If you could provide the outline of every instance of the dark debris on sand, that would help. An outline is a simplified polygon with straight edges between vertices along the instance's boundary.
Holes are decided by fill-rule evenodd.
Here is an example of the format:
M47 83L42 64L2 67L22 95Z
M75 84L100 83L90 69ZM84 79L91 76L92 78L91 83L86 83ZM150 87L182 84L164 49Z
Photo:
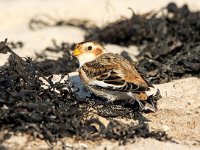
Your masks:
M140 49L140 53L138 57L138 68L149 78L151 83L161 83L168 82L172 80L191 76L195 76L199 77L200 67L200 11L191 12L186 4L179 8L175 3L170 3L165 7L160 10L161 11L147 13L143 15L133 14L131 18L119 20L115 22L106 25L102 27L98 27L86 20L57 20L47 15L43 15L32 18L29 23L30 29L33 30L41 29L45 27L62 26L72 26L80 28L86 31L85 41L89 41L94 40L103 43L108 43L120 45L125 46L133 45L137 45Z
M65 81L65 83L58 82L53 83L51 74L55 73L54 66L49 68L46 72L46 63L44 63L45 59L42 61L33 60L30 58L23 58L17 55L12 49L7 46L6 41L2 41L0 44L0 56L7 53L11 54L6 65L0 67L0 132L6 130L10 131L0 140L1 144L7 138L11 137L10 132L23 132L45 140L51 142L55 142L63 137L75 137L79 139L100 140L103 138L108 139L112 139L120 141L124 144L128 141L134 142L135 137L141 137L145 138L149 137L164 141L172 141L164 132L158 131L149 131L148 124L145 120L140 111L134 111L130 105L126 106L123 106L119 104L111 104L95 97L88 98L86 101L81 101L77 99L75 94L71 89L70 81ZM127 118L136 120L140 123L125 124L114 119L117 118ZM70 47L61 45L62 46L55 46L47 49L53 52L64 51ZM63 56L63 61L76 65L76 60L67 54ZM50 86L46 88L43 87L44 84L41 79L42 78L47 81ZM103 123L99 117L105 118L108 122L108 127ZM68 67L65 73L74 71L74 67ZM60 69L56 73L62 73L63 71L61 66ZM56 65L61 62L58 61L51 64ZM42 59L43 59L43 55L37 55Z
M53 45L48 47L41 53L40 54L36 53L37 58L35 62L38 67L39 65L39 67L44 75L61 74L61 73L64 74L75 71L78 66L78 60L71 56L70 50L74 49L75 45L74 43L72 44L64 42L62 42L59 46L54 39L53 41L52 39L52 43ZM48 54L45 52L50 52L55 53L62 52L62 57L61 57L56 60L48 59Z
M86 36L85 39L89 41L92 40L100 41L105 43L109 43L116 44L124 46L135 45L139 46L141 51L138 57L138 68L149 78L152 83L162 83L167 82L172 80L190 76L195 76L200 77L200 12L191 12L186 4L179 9L175 3L169 3L166 7L155 13L150 13L143 15L139 15L133 14L131 18L118 21L107 25L101 28L97 28L94 30L90 30Z
M123 105L119 102L111 104L95 97L88 98L85 102L78 100L68 81L64 83L58 82L52 83L52 74L64 74L75 71L78 63L76 59L71 57L69 51L75 45L67 43L63 43L59 45L54 42L53 47L49 47L44 51L50 51L54 53L62 51L64 55L57 60L52 60L48 59L45 53L37 54L37 59L25 58L20 57L7 46L6 41L0 42L0 55L7 53L11 53L7 64L0 67L0 131L6 130L14 132L25 132L50 142L54 142L63 137L75 137L79 139L88 139L92 140L105 138L118 140L124 143L130 140L134 141L135 137L142 137L144 138L151 137L162 141L171 140L164 132L154 131L150 131L148 127L147 119L143 117L141 112L135 109L129 104ZM117 21L101 28L94 26L88 26L87 21L56 21L52 24L43 21L39 19L31 19L29 26L33 30L40 29L46 26L75 26L84 29L86 32L85 40L93 40L126 46L133 45L138 45L141 51L138 57L138 68L154 83L160 83L167 82L171 80L191 76L199 76L200 68L200 12L191 12L186 5L179 8L174 3L170 3L166 7L155 13L150 13L143 15L139 15L133 14L132 18ZM127 118L138 121L138 124L125 124L119 121L114 118ZM43 88L44 84L41 79L42 77L49 84L48 88ZM108 127L98 118L102 117L108 121ZM22 48L24 43L18 43L17 46ZM0 138L0 143L4 141ZM11 46L16 44L9 44Z

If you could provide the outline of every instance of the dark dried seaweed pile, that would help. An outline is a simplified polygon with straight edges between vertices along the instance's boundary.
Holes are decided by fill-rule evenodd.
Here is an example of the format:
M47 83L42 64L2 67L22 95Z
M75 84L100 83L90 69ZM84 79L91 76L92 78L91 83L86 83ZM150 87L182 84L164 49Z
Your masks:
M75 137L79 139L88 139L92 140L105 138L123 141L132 140L136 137L151 137L160 140L170 140L164 132L150 132L146 120L139 111L129 104L123 105L119 102L115 103L110 103L94 96L84 101L78 100L75 94L72 90L68 81L64 83L58 82L52 83L52 74L56 74L60 73L65 74L74 71L78 65L77 60L71 57L69 50L73 48L73 44L65 43L59 45L54 42L54 46L46 48L46 51L50 51L55 53L61 51L63 52L63 56L57 60L53 60L47 59L46 53L37 54L37 59L33 60L30 58L21 58L7 46L6 41L0 42L0 55L7 53L11 53L6 65L0 67L0 131L24 132L48 141L53 142L58 140L63 137ZM174 3L170 3L166 7L155 13L150 13L143 15L138 15L134 14L130 19L121 20L107 25L101 28L94 26L88 26L88 21L56 21L52 24L36 19L31 19L30 24L30 28L34 30L46 26L58 26L69 25L78 27L84 29L87 33L85 40L94 40L106 43L111 43L125 46L134 45L138 45L141 51L138 57L138 68L154 83L160 83L167 82L171 80L191 76L199 76L200 68L200 12L191 12L186 5L179 8ZM133 123L128 125L114 119L116 118L128 118L134 120L138 120L138 124ZM98 117L101 116L109 122L107 127ZM42 77L49 84L48 88L43 88ZM14 49L16 44L22 48L24 43L11 43L10 44ZM0 138L0 143L4 141Z
M38 54L36 54L37 58L35 62L42 70L41 70L44 75L60 74L64 74L75 71L78 66L78 60L72 57L69 50L73 49L75 45L74 43L72 44L64 42L63 42L59 45L57 44L55 40L52 41L53 45L54 46L47 47L42 53ZM50 52L55 53L62 52L62 57L61 57L56 60L48 59L48 54L46 54L46 52Z
M54 68L52 67L46 71L46 63L43 61L35 61L30 58L21 58L6 45L6 41L2 41L0 44L0 55L7 53L11 53L11 54L6 65L0 67L0 132L7 130L9 131L4 137L4 139L0 139L1 142L10 137L10 132L24 132L47 141L54 142L63 137L75 137L79 139L88 139L92 140L105 138L108 139L113 139L125 142L130 139L134 141L135 137L145 137L143 138L151 137L160 140L172 140L163 132L150 132L147 124L141 113L137 111L133 111L130 106L124 106L116 104L111 104L95 97L88 98L87 101L81 101L76 98L75 93L72 92L69 82L61 83L59 81L55 83L52 82L52 75L46 76L47 74L54 73ZM128 125L115 120L116 116L118 118L126 118L138 120L138 124L133 123ZM65 63L76 63L76 61L68 55L63 55ZM57 46L57 48L47 48L54 52L65 49L62 46ZM109 122L107 127L98 117L100 116L104 118ZM44 83L42 82L41 77L51 85L46 88L43 87ZM74 71L73 66L66 71ZM52 64L60 63L59 60ZM63 72L62 68L59 72Z
M138 15L134 14L130 19L121 20L107 25L101 28L96 28L92 30L88 30L88 33L85 38L87 41L93 40L126 46L133 45L139 46L141 51L138 57L139 61L138 63L138 67L150 79L152 83L161 83L171 81L171 80L191 76L200 76L199 71L200 73L200 12L191 12L186 4L178 9L175 3L169 3L166 7L155 13L150 13L143 15Z
M186 4L179 8L175 3L170 3L165 7L160 10L161 11L147 13L143 15L133 13L132 17L128 19L119 20L115 22L109 24L102 27L98 27L92 24L86 20L57 20L47 15L39 17L32 18L29 23L30 29L35 30L43 28L49 26L72 26L80 28L86 31L85 41L89 41L93 40L98 41L102 43L110 43L125 46L133 45L137 45L140 49L140 53L138 57L138 68L149 78L151 83L161 83L168 82L172 80L191 76L195 76L199 77L200 67L200 11L191 12Z

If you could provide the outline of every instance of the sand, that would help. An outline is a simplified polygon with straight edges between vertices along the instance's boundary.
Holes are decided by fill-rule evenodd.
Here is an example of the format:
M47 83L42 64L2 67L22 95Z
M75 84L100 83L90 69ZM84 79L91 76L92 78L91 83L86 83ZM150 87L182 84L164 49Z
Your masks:
M200 114L200 101L199 103L200 95L200 79L194 77L190 78L182 79L163 84L158 85L154 85L156 90L157 88L160 89L162 97L158 102L158 110L154 113L149 113L144 115L148 121L150 130L157 131L164 131L177 143L167 142L163 142L148 138L149 139L137 139L135 143L119 146L117 141L113 142L105 140L104 141L95 143L90 141L74 141L74 139L64 138L62 141L70 147L81 148L94 149L102 149L105 147L110 150L115 149L131 149L133 148L141 150L150 148L153 148L157 150L162 149L184 149L186 150L191 148L194 149L200 149L200 124L199 120ZM9 140L4 141L3 146L10 148L15 146L19 149L33 148L35 149L39 148L44 149L48 149L50 145L44 141L39 139L35 139L25 134L15 134ZM79 77L77 76L77 72L70 74L70 79L72 83L75 83L76 88L83 88L79 81ZM89 96L88 92L81 89L77 96L84 98L84 96ZM59 142L54 145L54 149L60 149L63 143ZM61 76L56 74L54 77L54 81L58 81ZM154 92L154 89L151 91Z
M55 39L59 42L64 41L77 43L83 40L84 31L74 27L51 27L41 30L31 31L28 26L29 19L40 14L47 14L56 19L86 19L99 26L106 24L122 17L130 17L132 13L128 7L132 8L137 13L144 13L153 10L158 10L172 0L154 0L153 2L146 0L137 1L131 0L66 0L36 0L32 1L22 0L0 0L0 8L1 12L0 17L1 22L0 27L0 39L3 40L6 38L11 41L23 41L25 44L23 48L14 50L21 56L27 56L34 57L36 52L40 52L47 46L51 44L52 39ZM200 125L199 121L200 115L200 78L187 78L168 83L157 85L154 87L159 88L163 97L158 103L158 109L156 113L145 114L145 116L149 121L150 129L157 130L166 131L168 135L174 139L179 144L168 142L161 142L154 139L139 139L134 143L123 146L119 146L117 142L107 141L106 140L101 143L95 144L88 141L75 141L72 139L66 138L62 140L68 148L73 147L84 149L104 149L105 147L110 150L115 149L125 150L126 149L135 149L139 150L148 149L179 149L183 150L192 149L200 149ZM47 149L53 146L39 139L34 139L24 134L17 134L4 142L2 146L6 147L9 149ZM137 47L131 46L129 48L121 47L114 45L105 45L109 49L116 49L113 52L119 53L123 50L127 51L134 60L138 52ZM200 9L200 5L199 0L174 0L180 5L187 3L191 9L196 10ZM4 64L8 56L0 55L0 65ZM60 142L54 145L54 149L61 149L62 145ZM4 134L0 133L0 138Z

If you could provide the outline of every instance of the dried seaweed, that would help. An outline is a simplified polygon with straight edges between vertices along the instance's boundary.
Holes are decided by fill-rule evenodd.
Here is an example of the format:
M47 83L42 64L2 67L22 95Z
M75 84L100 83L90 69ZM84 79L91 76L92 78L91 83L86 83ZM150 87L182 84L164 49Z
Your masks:
M29 27L31 30L35 30L42 29L46 27L64 26L68 26L77 27L87 31L87 30L91 30L91 29L93 30L97 28L96 26L89 21L87 20L70 19L68 20L59 20L55 18L52 17L52 16L45 14L39 14L30 19L29 23Z
M138 57L138 68L149 78L151 83L161 83L168 82L172 80L191 76L195 76L200 77L200 48L199 50L200 42L200 11L191 12L186 4L179 8L175 3L170 3L165 7L156 12L150 12L143 15L133 13L132 17L119 20L101 27L92 24L86 20L57 20L47 15L40 15L32 18L30 22L30 29L35 30L43 28L47 26L72 26L77 27L83 29L86 33L85 37L85 41L89 41L93 40L98 41L102 43L110 43L125 46L133 45L137 45L140 49L140 53Z
M190 76L195 76L199 77L200 67L200 12L191 12L186 4L181 7L179 9L175 3L169 3L166 7L157 12L153 13L148 13L144 15L139 15L133 14L131 18L117 21L95 30L90 30L85 37L85 40L94 40L98 41L126 46L133 45L139 46L141 51L138 57L138 68L149 78L152 83L160 83L167 82L172 80Z
M78 66L78 60L71 55L70 50L72 50L73 49L75 45L74 43L70 44L71 43L62 42L59 46L54 39L53 41L52 39L53 46L50 46L46 48L43 52L44 53L38 54L36 52L36 57L37 55L35 62L37 66L42 69L43 70L41 70L44 75L59 74L63 73L64 74L75 71ZM50 52L55 53L62 52L62 57L61 57L56 60L48 59L47 56L46 52Z
M53 47L48 47L45 51L58 52L63 51L63 56L57 60L52 60L48 59L45 53L41 54L37 54L37 59L33 60L30 58L21 58L8 47L5 40L0 43L0 54L12 53L8 60L8 64L0 68L0 131L6 130L14 132L24 132L48 141L53 142L59 140L63 137L75 137L79 139L100 140L104 138L118 140L123 144L129 141L134 142L135 138L140 137L147 138L149 137L164 141L171 140L165 132L149 130L147 120L136 106L118 101L113 103L106 102L106 101L97 97L93 96L84 101L80 101L72 91L70 83L66 80L64 84L60 82L52 83L52 74L65 73L74 71L78 64L76 59L71 57L69 51L75 44L63 43L59 45L54 42ZM167 82L171 80L191 76L199 76L200 68L200 12L191 12L186 5L178 8L175 3L171 3L157 12L140 15L135 14L129 19L120 20L100 28L90 24L86 21L72 20L55 20L46 15L46 21L40 18L33 18L30 22L30 28L34 30L43 28L47 26L73 26L81 28L87 32L85 40L94 40L106 43L111 43L125 46L134 45L138 45L141 51L138 57L138 66L153 83L160 83ZM134 121L139 121L135 123L126 124L119 121L119 117L121 119L125 118ZM41 77L49 83L48 89L43 88L43 84ZM150 103L154 100L159 98L159 94L149 98ZM102 117L109 123L107 125L98 117ZM156 101L152 102L156 105Z
M30 58L23 58L19 56L6 45L6 41L0 42L0 54L11 53L7 65L1 67L0 72L0 131L8 130L8 136L10 131L15 132L21 132L28 133L33 136L43 139L52 143L64 137L75 137L79 139L99 140L103 138L110 139L114 139L125 143L130 140L134 142L134 138L141 137L145 138L150 137L162 140L172 140L164 133L159 131L151 132L140 111L135 111L129 106L119 104L109 103L96 97L89 98L85 101L78 100L74 92L72 92L70 83L66 79L65 83L57 82L56 83L52 82L52 75L46 77L46 73L40 61L34 61ZM139 123L125 124L119 121L115 120L115 118L128 118L132 120L138 120ZM47 81L49 85L47 88L44 88L41 78ZM108 127L103 123L99 117L105 118L108 122ZM74 63L74 59L64 58L69 63ZM58 46L58 49L50 48L56 52L63 49ZM53 73L53 69L49 69L49 73ZM74 68L68 68L68 71L72 70ZM72 56L66 55L63 57L70 57ZM1 140L1 144L6 138Z

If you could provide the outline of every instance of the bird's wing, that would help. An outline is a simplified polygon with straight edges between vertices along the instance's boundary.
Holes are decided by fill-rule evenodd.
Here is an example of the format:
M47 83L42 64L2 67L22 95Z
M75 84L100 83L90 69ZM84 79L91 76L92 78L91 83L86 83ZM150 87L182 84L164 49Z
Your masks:
M85 72L85 74L90 82L89 82L88 86L94 86L99 88L117 91L128 92L128 91L135 92L147 91L149 88L147 84L144 84L145 82L136 70L130 70L131 69L134 69L131 65L120 56L115 54L110 53L95 60L91 62L89 62L85 64L81 67L81 70ZM138 80L128 80L126 75L124 74L129 74L129 76L138 76L141 81L143 81L143 83L139 84ZM129 70L128 70L122 66L124 62L125 64L124 65L128 67L129 69Z

